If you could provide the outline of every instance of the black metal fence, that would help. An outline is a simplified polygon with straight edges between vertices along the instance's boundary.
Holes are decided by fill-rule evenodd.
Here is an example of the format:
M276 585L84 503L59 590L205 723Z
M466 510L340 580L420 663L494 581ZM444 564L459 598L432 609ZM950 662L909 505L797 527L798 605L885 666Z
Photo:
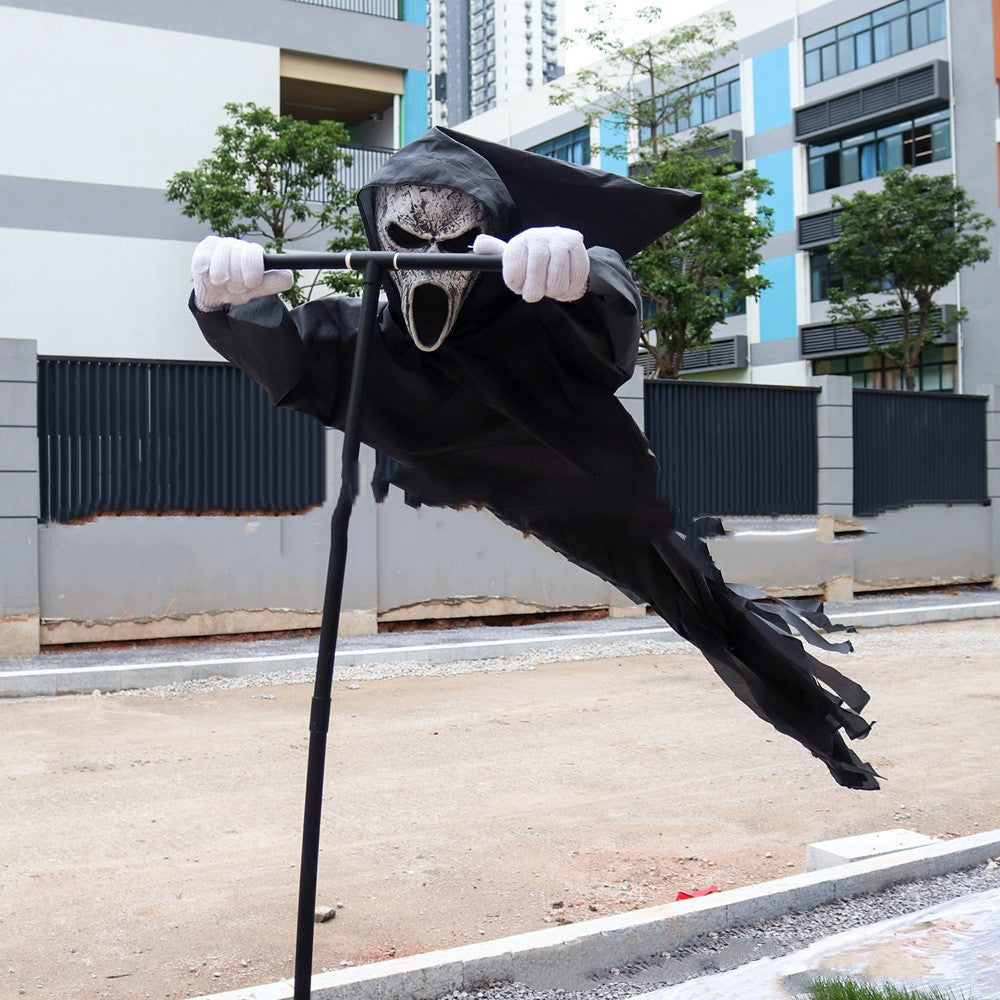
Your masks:
M714 514L775 515L816 513L817 507L817 429L816 404L818 389L649 380L645 384L646 432L660 465L657 483L658 495L669 500L677 511L678 527L685 531L695 517Z
M216 512L296 511L323 502L325 495L324 428L301 413L273 408L263 391L242 373L228 365L209 363L41 359L38 372L41 520L65 522L103 512L157 511Z
M987 499L987 477L986 396L902 392L885 390L855 390L853 394L854 510L857 515L871 516L886 510L916 503L985 503Z

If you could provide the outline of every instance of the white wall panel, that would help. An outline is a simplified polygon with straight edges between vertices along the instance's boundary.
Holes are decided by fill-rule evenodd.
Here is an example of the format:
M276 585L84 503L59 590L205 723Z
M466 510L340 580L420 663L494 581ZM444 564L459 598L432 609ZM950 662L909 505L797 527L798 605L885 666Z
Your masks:
M0 259L5 261L0 283L6 311L2 335L36 338L40 355L203 360L220 360L204 341L186 305L191 288L189 264L193 245L180 241L143 239L28 230L0 229Z
M158 188L177 170L190 168L214 146L214 130L222 120L226 101L250 101L277 106L279 82L279 50L272 47L0 6L0 136L0 173L41 178Z

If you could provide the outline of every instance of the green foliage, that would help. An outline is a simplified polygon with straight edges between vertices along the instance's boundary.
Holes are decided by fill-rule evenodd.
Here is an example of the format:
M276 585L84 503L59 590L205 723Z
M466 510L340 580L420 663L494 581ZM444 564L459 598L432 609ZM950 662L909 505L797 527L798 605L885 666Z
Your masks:
M266 251L282 252L291 243L320 235L328 236L328 249L361 249L367 246L354 204L354 193L337 178L338 168L352 164L347 127L337 121L306 122L255 104L226 103L227 122L217 128L218 146L192 170L180 171L169 180L165 197L180 203L183 214L205 223L219 236L262 236ZM359 280L350 272L325 272L304 286L296 273L296 283L284 296L292 306L308 300L318 285L348 293L358 290Z
M912 990L904 986L861 983L841 978L830 979L822 978L811 983L810 992L811 1000L959 1000L953 993L941 991L935 988Z
M717 12L651 37L630 41L613 4L589 2L585 8L597 26L576 31L576 40L594 47L604 59L596 68L580 70L565 84L554 86L551 104L575 106L590 124L610 116L626 128L630 145L612 149L617 155L630 154L634 179L649 185L689 189L703 193L702 212L629 260L630 269L652 311L643 320L643 344L655 359L657 378L678 378L685 350L707 346L714 326L726 319L745 298L756 298L770 282L753 272L762 261L761 250L772 231L771 211L767 206L750 207L773 188L753 170L740 171L720 153L714 131L702 126L687 143L659 133L666 122L687 117L701 81L735 45L722 37L736 25L730 12ZM639 26L651 30L662 12L653 5L637 12Z
M915 369L923 348L946 330L946 324L936 315L935 294L951 282L961 269L989 260L991 253L984 234L994 222L974 208L974 203L950 176L933 176L902 167L883 174L885 184L880 192L859 192L849 199L834 196L833 204L841 209L837 220L842 234L830 249L831 263L844 277L844 290L831 289L829 315L836 322L862 331L875 350L902 369L906 390L915 388ZM879 323L901 316L902 334L899 340L885 343ZM967 312L963 308L952 313L951 324L964 320Z
M702 209L698 214L631 259L629 266L645 298L652 303L653 311L643 322L643 344L655 359L657 378L678 378L685 350L707 346L714 326L733 313L743 298L756 298L770 283L754 271L762 261L761 251L772 231L771 208L760 205L752 215L746 206L772 191L771 183L752 170L737 171L736 167L706 149L711 134L698 134L689 145L672 145L662 160L644 162L643 182L656 186L688 188L703 193Z
M602 61L597 67L580 70L565 83L553 84L550 103L556 106L571 106L582 111L590 125L605 117L615 117L637 140L638 146L648 146L652 157L658 158L664 141L658 132L665 122L688 116L693 98L701 93L696 84L710 73L719 59L734 48L734 41L722 41L722 35L736 28L734 16L727 11L706 14L690 24L677 26L661 34L630 41L619 11L613 3L589 0L584 9L595 27L578 28L565 42L588 45L599 53ZM648 34L663 14L658 6L648 6L636 12L637 28ZM614 154L625 156L631 150L608 147Z

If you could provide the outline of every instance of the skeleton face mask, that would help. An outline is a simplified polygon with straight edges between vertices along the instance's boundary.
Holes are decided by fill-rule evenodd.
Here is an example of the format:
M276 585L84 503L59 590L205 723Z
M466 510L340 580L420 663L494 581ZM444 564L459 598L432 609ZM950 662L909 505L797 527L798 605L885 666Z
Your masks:
M376 230L381 247L388 251L442 253L468 252L477 234L484 232L488 222L488 213L484 205L470 195L450 189L410 185L397 185L375 189ZM421 270L402 270L389 273L400 294L403 317L408 333L418 349L429 352L437 349L449 334L462 307L478 276L477 272Z

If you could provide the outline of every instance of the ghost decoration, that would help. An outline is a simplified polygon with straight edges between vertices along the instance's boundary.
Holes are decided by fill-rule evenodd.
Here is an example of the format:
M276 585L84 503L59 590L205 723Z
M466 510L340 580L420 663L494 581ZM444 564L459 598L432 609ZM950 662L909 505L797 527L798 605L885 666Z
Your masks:
M643 302L624 261L697 212L701 197L691 192L648 187L631 180L435 127L384 162L357 196L360 214L372 249L445 253L495 241L504 246L503 274L436 271L387 273L376 335L370 339L361 439L379 453L373 486L377 500L395 486L412 505L481 508L655 610L681 636L696 645L726 685L753 712L823 761L839 784L856 789L878 789L875 772L843 740L864 738L871 726L859 715L869 698L861 687L809 653L792 631L823 649L850 649L825 642L811 626L831 630L818 604L790 606L725 582L703 542L677 532L669 503L656 494L656 461L644 436L614 393L635 371ZM262 264L227 256L233 240L199 257L192 307L209 344L263 386L275 404L303 411L328 426L343 428L360 310L358 300L332 297L309 302L291 311L264 290ZM532 260L569 261L566 281L548 273L544 283L510 278L519 251ZM581 243L589 265L581 287L574 260ZM193 308L210 299L224 307Z
M472 196L452 189L405 184L377 188L375 192L376 217L375 224L382 249L399 252L465 253L471 250L476 237L485 231L489 216L484 205ZM448 335L478 276L478 272L447 270L401 270L388 273L399 293L405 327L416 347L425 352L437 351Z

